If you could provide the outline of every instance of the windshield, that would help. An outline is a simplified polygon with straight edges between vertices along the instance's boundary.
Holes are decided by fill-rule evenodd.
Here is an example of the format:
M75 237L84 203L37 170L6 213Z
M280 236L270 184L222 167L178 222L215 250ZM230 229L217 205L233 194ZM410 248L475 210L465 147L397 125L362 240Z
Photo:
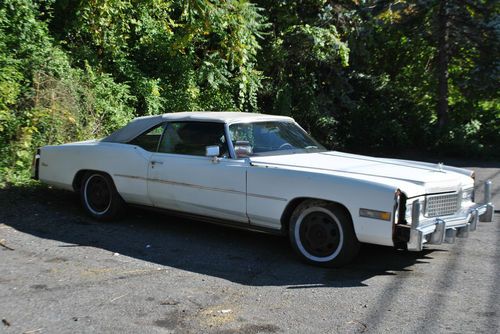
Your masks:
M272 121L266 122L244 123L231 124L229 127L230 134L237 157L280 154L287 154L324 151L326 149L318 143L296 124L292 122Z

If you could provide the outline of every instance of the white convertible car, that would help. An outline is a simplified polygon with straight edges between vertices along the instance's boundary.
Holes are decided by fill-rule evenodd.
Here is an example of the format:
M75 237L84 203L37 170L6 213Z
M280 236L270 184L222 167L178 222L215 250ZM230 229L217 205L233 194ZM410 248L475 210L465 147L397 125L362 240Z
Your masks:
M104 139L41 147L34 160L33 177L48 184L80 193L83 207L94 219L107 220L117 217L126 204L157 208L207 221L289 236L292 246L300 257L310 263L326 266L338 266L348 263L356 256L361 243L384 245L416 251L422 250L424 244L453 243L456 237L465 237L475 229L478 221L492 221L493 207L490 200L490 182L486 183L484 204L474 203L474 173L469 170L429 163L370 157L326 150L289 117L233 112L185 112L138 118Z

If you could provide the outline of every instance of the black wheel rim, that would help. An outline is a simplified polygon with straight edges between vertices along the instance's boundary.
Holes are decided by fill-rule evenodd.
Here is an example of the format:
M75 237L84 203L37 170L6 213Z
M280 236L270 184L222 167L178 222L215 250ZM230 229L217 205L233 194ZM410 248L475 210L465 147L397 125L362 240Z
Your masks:
M111 193L108 184L102 176L92 176L88 181L86 188L86 195L87 203L91 210L97 213L101 213L105 212L108 208L110 204L111 198Z
M325 257L329 256L335 252L339 246L341 239L341 233L335 220L327 214L322 212L313 212L306 215L302 220L299 232L301 242L305 250L310 254L317 257Z

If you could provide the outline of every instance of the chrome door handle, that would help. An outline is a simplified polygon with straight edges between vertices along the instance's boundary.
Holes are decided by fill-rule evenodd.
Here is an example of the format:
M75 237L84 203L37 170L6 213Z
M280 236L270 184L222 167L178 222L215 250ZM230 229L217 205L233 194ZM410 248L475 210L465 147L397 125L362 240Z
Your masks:
M162 161L158 161L152 160L151 163L151 165L157 165L155 164L162 165L163 165L163 162Z

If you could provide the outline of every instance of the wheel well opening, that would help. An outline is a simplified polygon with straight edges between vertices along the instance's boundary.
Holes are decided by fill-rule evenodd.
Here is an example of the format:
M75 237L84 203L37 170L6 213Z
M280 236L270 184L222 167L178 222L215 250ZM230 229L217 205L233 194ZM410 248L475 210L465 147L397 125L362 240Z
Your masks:
M353 220L350 211L342 204L338 202L315 198L302 197L300 198L296 198L289 202L283 213L281 217L281 230L284 235L288 234L288 229L291 217L295 209L303 202L307 200L319 200L333 204L337 206L346 212L350 219L353 225Z
M286 235L288 232L288 230L290 219L294 211L299 204L308 199L309 198L296 198L291 201L288 204L283 213L281 217L281 229L282 233Z
M79 191L82 184L83 178L85 174L86 174L88 170L79 170L75 175L73 181L73 188L75 192L77 192Z
M84 177L87 173L91 173L92 172L97 173L104 174L109 176L109 174L101 171L95 170L79 170L75 175L73 181L73 188L75 192L78 192L80 189L81 188Z

